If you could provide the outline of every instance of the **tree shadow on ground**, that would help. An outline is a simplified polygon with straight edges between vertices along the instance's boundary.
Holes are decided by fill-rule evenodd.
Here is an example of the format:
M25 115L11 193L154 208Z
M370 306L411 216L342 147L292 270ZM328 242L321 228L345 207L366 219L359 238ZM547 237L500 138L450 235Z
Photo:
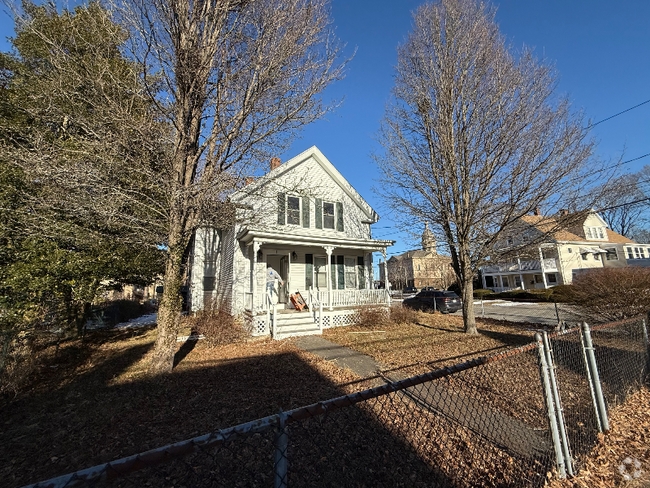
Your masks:
M294 351L222 360L185 361L169 375L151 376L142 368L141 360L153 347L152 341L140 342L130 347L123 347L87 364L85 370L48 390L35 391L5 406L2 411L4 425L0 433L0 477L10 486L18 486L60 475L276 413L342 395L342 391ZM330 486L430 486L433 480L440 480L440 486L454 486L435 467L421 460L411 445L366 411L352 405L346 408L343 421L322 423L325 418L315 419L313 434L303 438L307 444L292 459L292 476L311 485ZM275 432L269 432L264 441L255 436L244 438L219 451L198 454L190 459L151 470L141 476L167 484L182 480L194 480L187 486L235 486L268 485L272 478ZM310 471L319 462L325 469Z

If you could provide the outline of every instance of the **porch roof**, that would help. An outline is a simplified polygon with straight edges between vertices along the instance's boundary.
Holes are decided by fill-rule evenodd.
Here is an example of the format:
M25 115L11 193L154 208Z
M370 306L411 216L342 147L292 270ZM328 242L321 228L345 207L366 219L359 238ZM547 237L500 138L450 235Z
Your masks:
M318 247L327 246L331 246L335 248L358 249L362 249L371 252L380 251L384 250L388 247L394 245L395 241L389 240L363 239L354 239L342 237L319 236L303 235L288 235L285 233L264 231L260 230L245 228L237 237L238 240L248 244L257 241L263 244L270 244L294 246L314 246Z

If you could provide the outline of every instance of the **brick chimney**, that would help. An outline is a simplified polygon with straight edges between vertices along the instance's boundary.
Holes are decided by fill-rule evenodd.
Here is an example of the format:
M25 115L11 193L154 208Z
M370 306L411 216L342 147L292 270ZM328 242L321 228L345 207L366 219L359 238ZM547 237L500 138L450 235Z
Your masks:
M538 207L536 207L534 211L534 215L537 216L541 215L540 214L540 208Z
M255 178L250 176L245 178L245 185L248 185L254 182L255 180Z
M271 159L270 164L270 169L271 171L279 167L282 163L280 159L281 158L275 157Z
M567 216L569 212L568 209L560 209L559 213L560 213L561 216Z

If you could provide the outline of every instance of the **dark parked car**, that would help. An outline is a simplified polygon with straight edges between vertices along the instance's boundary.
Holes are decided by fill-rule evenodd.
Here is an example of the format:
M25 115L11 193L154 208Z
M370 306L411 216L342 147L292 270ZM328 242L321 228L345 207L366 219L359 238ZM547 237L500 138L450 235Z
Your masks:
M455 292L449 291L436 291L426 290L419 293L414 297L403 300L403 304L411 308L427 311L439 311L442 313L452 313L460 310L462 306L462 302L460 298Z
M416 294L418 291L419 290L415 287L405 287L402 291L403 294Z

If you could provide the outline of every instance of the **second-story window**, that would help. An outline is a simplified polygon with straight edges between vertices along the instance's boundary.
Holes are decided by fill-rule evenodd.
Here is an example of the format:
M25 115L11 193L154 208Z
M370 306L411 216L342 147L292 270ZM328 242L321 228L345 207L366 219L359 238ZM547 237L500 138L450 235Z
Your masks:
M323 228L328 229L335 229L335 207L334 203L328 202L323 202Z
M300 200L298 197L288 196L287 199L287 224L300 225L300 216L301 215L300 208Z

